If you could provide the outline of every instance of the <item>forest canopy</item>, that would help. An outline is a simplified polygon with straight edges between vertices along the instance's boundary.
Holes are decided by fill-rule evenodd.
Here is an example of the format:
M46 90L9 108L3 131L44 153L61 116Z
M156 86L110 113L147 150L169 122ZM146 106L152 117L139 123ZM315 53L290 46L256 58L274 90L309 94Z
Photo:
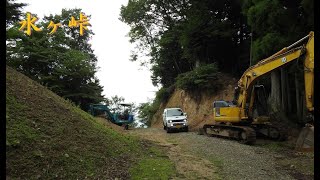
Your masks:
M139 54L143 53L149 55L150 59L147 63L152 66L152 80L155 85L161 85L164 87L169 87L175 83L175 79L179 74L191 71L202 65L216 63L220 71L231 74L238 77L249 67L252 56L252 63L268 56L307 34L314 28L313 9L313 0L297 0L293 1L289 0L282 1L278 0L205 0L201 1L193 0L129 0L127 5L121 7L120 19L131 27L129 34L132 43L136 43L138 46L137 51L132 54L132 60L139 61ZM250 57L251 46L252 42L252 54Z
M54 34L47 34L52 30L42 28L42 31L34 32L31 37L19 30L20 25L19 22L26 17L22 13L22 9L26 4L16 3L13 1L7 0L7 5L6 9L7 17L7 24L6 39L7 43L6 50L6 60L7 64L36 81L46 86L54 92L59 95L70 100L84 110L88 110L90 104L106 101L102 94L103 88L100 84L99 80L95 75L98 69L96 64L97 60L89 41L94 33L90 30L86 31L82 37L79 33L79 28L68 28L68 22L72 16L79 20L81 9L71 9L69 10L63 9L60 14L50 15L38 20L35 24L37 27L48 27L50 21L62 23Z

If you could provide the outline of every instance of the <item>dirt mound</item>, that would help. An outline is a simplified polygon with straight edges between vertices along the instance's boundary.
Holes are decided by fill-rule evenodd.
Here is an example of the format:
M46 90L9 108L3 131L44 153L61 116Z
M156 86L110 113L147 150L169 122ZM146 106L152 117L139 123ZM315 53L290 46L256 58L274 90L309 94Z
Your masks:
M201 92L197 93L202 95L196 98L193 96L187 93L184 90L176 89L166 104L161 104L159 109L154 116L152 120L152 127L162 127L162 115L164 108L175 107L179 107L183 109L188 115L189 127L191 131L197 130L205 124L211 122L213 119L212 109L212 105L213 101L218 100L227 100L232 101L234 93L234 88L237 84L237 80L227 75L223 75L220 80L223 84L220 91L213 94L206 92Z
M142 148L139 143L135 138L129 137L115 131L110 128L106 128L90 115L74 106L69 102L58 96L49 90L7 66L6 71L6 174L7 178L20 179L87 179L103 179L107 177L111 179L119 178L124 179L130 178L129 169L135 152L142 151Z

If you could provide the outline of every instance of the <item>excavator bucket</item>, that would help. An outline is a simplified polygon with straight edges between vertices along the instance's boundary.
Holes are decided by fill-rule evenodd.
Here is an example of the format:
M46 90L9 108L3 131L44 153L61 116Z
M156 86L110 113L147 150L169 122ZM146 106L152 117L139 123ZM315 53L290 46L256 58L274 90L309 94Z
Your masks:
M305 127L304 127L300 133L300 134L297 140L295 149L296 151L305 152L313 152L314 150L314 126L310 125Z

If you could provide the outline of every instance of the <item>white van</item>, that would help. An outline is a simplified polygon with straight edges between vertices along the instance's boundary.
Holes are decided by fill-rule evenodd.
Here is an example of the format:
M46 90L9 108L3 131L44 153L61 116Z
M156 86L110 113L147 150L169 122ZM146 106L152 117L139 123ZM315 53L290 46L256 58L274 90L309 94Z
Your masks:
M173 130L182 130L186 132L188 132L188 128L187 115L180 109L182 108L165 108L163 114L163 126L167 133L171 132Z

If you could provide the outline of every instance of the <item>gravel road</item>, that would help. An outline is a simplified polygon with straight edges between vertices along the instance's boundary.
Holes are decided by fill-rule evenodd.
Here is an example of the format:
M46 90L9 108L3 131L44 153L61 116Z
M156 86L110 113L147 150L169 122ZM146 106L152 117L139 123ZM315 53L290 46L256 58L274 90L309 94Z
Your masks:
M283 180L290 179L296 179L285 169L276 164L276 158L286 158L282 155L263 147L244 145L232 140L203 136L193 132L183 132L167 134L163 129L157 128L149 128L145 129L136 129L129 132L131 134L153 141L163 146L168 147L168 156L176 165L179 175L172 179L231 179L256 179L262 180L279 179Z

